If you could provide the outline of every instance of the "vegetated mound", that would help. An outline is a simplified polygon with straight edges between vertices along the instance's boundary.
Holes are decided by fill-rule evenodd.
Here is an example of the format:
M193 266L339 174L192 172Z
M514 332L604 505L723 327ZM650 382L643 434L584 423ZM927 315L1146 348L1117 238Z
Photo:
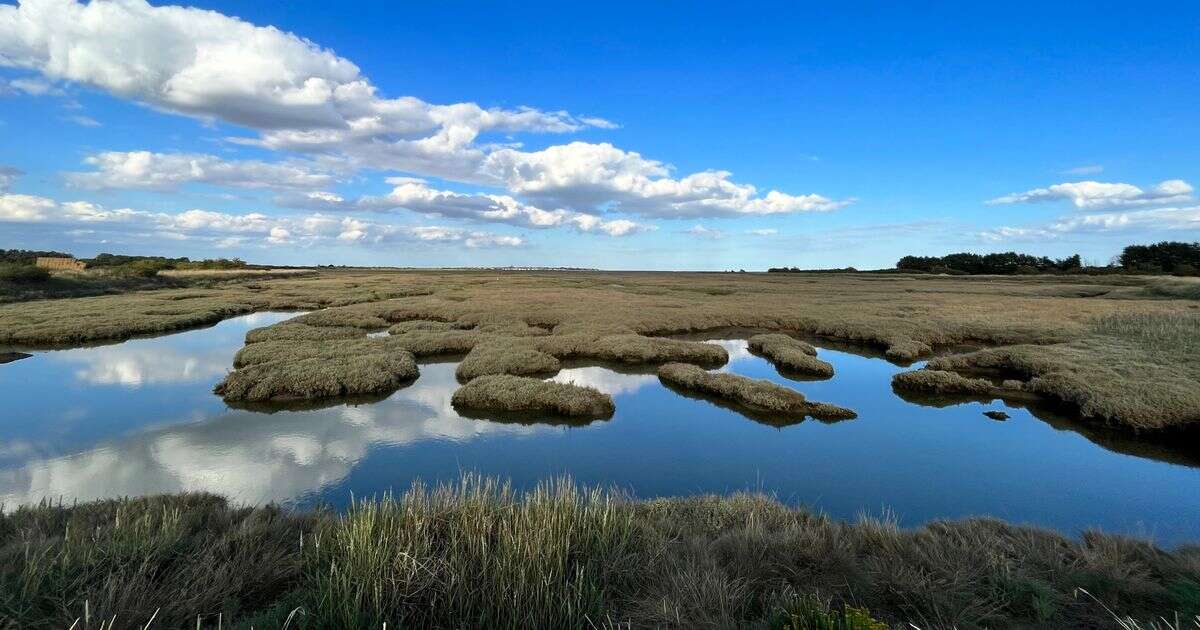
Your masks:
M560 367L559 360L554 357L517 340L508 339L483 342L476 345L457 367L456 374L459 379L468 380L484 375L495 374L526 375L544 374L549 375L557 372Z
M478 376L456 391L452 397L452 404L457 408L481 411L539 413L578 418L608 418L615 412L615 406L610 396L593 388L526 377L501 374Z
M244 367L230 373L214 388L214 392L227 400L253 402L311 400L343 396L387 393L416 378L419 372L412 355L405 352L387 352L374 354L318 356L297 361L272 361Z
M969 378L954 372L931 369L922 369L895 374L892 379L892 387L899 391L925 394L942 395L992 396L999 394L999 389L986 379L978 378Z
M818 359L816 349L807 343L784 334L773 333L755 335L748 340L748 346L751 351L764 356L783 372L791 372L799 375L826 378L833 377L834 369L830 363Z
M857 417L854 411L831 404L808 401L801 393L765 380L758 380L734 374L712 373L692 364L670 363L659 367L658 376L663 382L685 390L715 397L758 412L767 412L787 417L811 417L822 420L843 420Z

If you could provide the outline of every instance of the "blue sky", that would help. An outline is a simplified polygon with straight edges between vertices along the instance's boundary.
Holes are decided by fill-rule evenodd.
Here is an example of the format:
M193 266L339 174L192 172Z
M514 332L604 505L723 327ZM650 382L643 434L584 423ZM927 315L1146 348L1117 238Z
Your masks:
M0 246L193 256L238 256L257 262L428 265L530 265L673 269L889 266L903 254L1013 250L1105 262L1126 243L1200 238L1200 205L1192 189L1199 163L1200 7L1178 4L1020 4L800 5L487 3L471 7L373 2L197 3L186 8L125 1L31 0L0 5Z

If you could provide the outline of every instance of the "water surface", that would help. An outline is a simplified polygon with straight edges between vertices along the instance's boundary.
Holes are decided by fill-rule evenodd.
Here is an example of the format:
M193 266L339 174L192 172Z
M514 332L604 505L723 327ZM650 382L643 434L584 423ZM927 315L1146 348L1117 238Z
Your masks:
M1048 526L1073 534L1089 527L1148 536L1168 545L1200 539L1200 457L1190 445L1153 445L1081 428L1068 420L994 402L963 402L937 407L907 402L891 391L890 376L903 369L878 358L823 347L819 357L834 364L837 376L827 381L789 381L737 339L713 340L729 349L731 360L724 370L792 386L813 399L853 408L860 418L831 425L811 420L781 428L761 423L704 400L681 396L663 387L652 373L624 373L597 366L570 367L553 379L589 385L614 395L616 416L580 426L532 422L502 422L459 417L448 401L457 385L452 362L422 364L418 381L379 402L270 413L228 408L210 389L226 374L247 330L285 319L294 314L261 313L228 320L210 328L105 346L45 352L0 367L0 502L9 506L50 498L67 501L179 491L212 491L242 502L345 505L350 498L405 488L416 478L432 481L455 478L464 470L509 477L520 487L563 472L582 482L617 485L640 497L757 490L843 518L890 511L905 525L980 514ZM984 410L1005 410L1012 418L1001 423L981 415Z

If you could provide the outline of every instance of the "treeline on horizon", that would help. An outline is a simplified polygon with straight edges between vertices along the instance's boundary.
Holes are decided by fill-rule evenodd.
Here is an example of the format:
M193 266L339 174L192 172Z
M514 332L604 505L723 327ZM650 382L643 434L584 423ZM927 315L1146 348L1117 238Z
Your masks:
M159 256L139 256L101 253L92 258L78 258L90 269L102 269L111 275L135 278L151 278L165 270L204 270L241 269L249 267L246 262L237 258L228 259L224 258L192 260L187 257L170 258ZM65 252L16 249L0 249L0 280L21 284L35 284L50 280L50 271L35 266L36 260L43 257L58 258L74 258L71 254Z
M1129 245L1108 266L1086 266L1078 254L1061 259L1011 252L980 254L966 252L949 254L944 256L905 256L898 261L893 271L958 275L1007 275L1075 273L1113 273L1168 274L1184 276L1200 275L1200 242L1193 243L1165 241L1149 245ZM769 268L768 272L796 272L807 271L798 268ZM854 272L855 268L847 268L829 271Z

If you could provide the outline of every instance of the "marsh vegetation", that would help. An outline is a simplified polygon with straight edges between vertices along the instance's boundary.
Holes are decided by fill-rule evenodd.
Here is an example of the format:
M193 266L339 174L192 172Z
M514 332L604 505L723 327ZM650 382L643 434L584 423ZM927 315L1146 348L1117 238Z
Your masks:
M986 519L938 521L910 531L884 518L842 522L752 494L638 501L604 489L581 487L563 478L522 493L492 479L468 476L457 483L432 487L417 484L404 495L360 499L340 515L328 511L290 512L273 507L240 508L212 495L196 494L23 507L0 516L0 626L30 628L82 627L116 617L116 626L207 627L274 627L310 627L458 627L466 620L485 627L588 627L599 624L641 627L783 627L786 622L831 623L845 616L879 620L871 628L912 623L924 628L1109 627L1113 618L1099 602L1076 595L1082 587L1110 608L1135 619L1200 614L1200 553L1194 547L1169 551L1135 540L1088 531L1079 539Z
M1200 421L1200 362L1196 358L1196 304L1187 279L1122 276L959 277L853 274L769 274L324 270L314 275L229 282L215 287L151 291L109 296L0 305L0 344L25 347L113 340L209 324L229 316L261 310L302 309L316 312L251 334L238 366L336 355L347 370L356 357L403 351L418 357L473 354L463 367L462 379L484 374L538 375L555 371L555 362L577 360L653 366L675 361L714 368L728 360L721 347L664 336L730 327L778 331L794 337L821 337L878 349L893 361L908 362L964 346L983 347L978 352L933 358L929 368L977 379L983 371L1020 383L1021 392L1073 405L1082 416L1104 425L1145 431L1174 430ZM829 370L798 341L779 335L757 340L754 348L797 376L826 376ZM293 371L294 386L275 380L290 395L306 396L303 371ZM368 331L391 330L382 340L366 337ZM323 397L334 388L321 386L310 390Z

